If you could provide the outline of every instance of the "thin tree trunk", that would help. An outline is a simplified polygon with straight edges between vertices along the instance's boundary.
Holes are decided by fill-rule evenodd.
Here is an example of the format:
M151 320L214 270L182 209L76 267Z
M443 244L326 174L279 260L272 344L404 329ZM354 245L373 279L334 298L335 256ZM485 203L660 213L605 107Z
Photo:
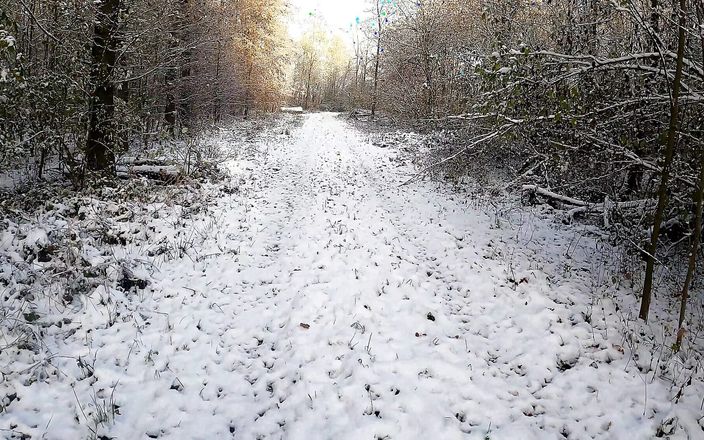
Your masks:
M251 103L250 105L251 97L250 93L251 89L251 79L253 72L254 64L253 66L254 60L251 60L250 64L248 68L247 79L247 86L245 94L244 113L245 118L249 115L250 109Z
M660 18L658 0L650 0L650 24L652 31L654 35L659 35L660 31L659 27ZM657 41L655 38L651 38L651 51L657 51Z
M362 75L362 80L360 84L361 85L360 92L360 96L363 97L365 106L368 103L366 93L367 95L368 83L367 85L368 73L369 68L370 70L369 61L369 50L367 49L364 54L364 61Z
M42 147L40 151L40 158L38 172L38 179L42 181L45 166L47 153L46 148Z
M375 66L374 71L373 99L371 109L371 114L373 117L376 113L376 109L378 101L378 79L380 59L381 47L382 23L381 8L380 4L381 0L376 0L377 33Z
M185 111L181 103L182 100L180 94L182 87L182 78L185 71L190 75L190 68L187 66L190 61L185 54L179 54L174 57L167 68L164 75L164 79L166 90L166 102L164 110L164 120L168 127L169 131L172 135L176 134L176 131L179 120L179 116L184 116ZM185 26L187 22L188 12L188 0L182 0L178 2L178 8L171 24L172 27L169 32L172 38L171 48L175 54L179 53L179 45L182 45L187 33ZM183 118L180 121L182 125Z
M688 264L688 269L681 293L681 301L676 344L677 350L680 347L685 333L683 326L685 321L687 303L689 296L689 289L695 273L696 268L696 264L702 233L702 220L704 204L704 153L702 153L698 186L695 196L696 202L696 209L693 241L691 246Z
M653 279L655 263L655 256L667 201L667 193L673 159L678 139L677 129L679 120L679 100L681 85L686 34L685 30L686 20L686 0L679 0L679 25L676 70L672 86L671 111L666 143L665 148L665 155L658 195L658 202L654 218L650 244L648 251L646 268L642 299L639 317L647 322L652 295Z
M218 39L216 57L216 63L214 84L215 86L215 96L213 108L213 118L215 122L219 122L220 116L221 101L220 78L220 68L222 44L220 36ZM218 27L218 32L220 31Z
M166 95L166 102L164 110L164 120L168 127L169 131L172 135L176 133L176 122L177 110L175 86L175 75L173 67L168 67L164 79L167 90Z
M191 74L191 67L192 57L191 46L193 39L193 30L190 26L192 18L191 13L191 0L179 0L177 4L180 11L177 30L179 50L179 55L177 57L178 67L176 75L178 80L175 91L176 97L176 107L175 112L181 130L188 125L190 117L190 100L193 92L190 87L189 81Z
M180 82L181 86L178 103L178 114L182 124L188 126L191 114L191 107L192 92L190 87L184 87L184 85L188 84L191 76L192 53L190 49L183 52L180 73ZM187 41L186 44L190 44Z
M308 109L310 108L309 101L309 100L311 96L311 80L312 76L313 62L311 62L309 66L307 78L306 87L305 99L304 108Z

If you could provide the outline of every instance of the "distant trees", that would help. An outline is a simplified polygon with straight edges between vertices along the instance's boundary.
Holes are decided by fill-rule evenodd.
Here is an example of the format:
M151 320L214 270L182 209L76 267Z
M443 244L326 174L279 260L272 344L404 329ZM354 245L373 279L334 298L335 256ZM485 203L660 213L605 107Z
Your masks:
M324 108L340 110L360 106L368 108L374 113L383 95L380 91L383 66L381 61L385 54L384 34L399 10L395 0L369 0L369 17L358 18L350 30L351 49L341 35L323 31L322 23L313 23L297 43L297 49L294 55L294 69L292 75L292 96L293 102L306 108Z
M325 34L321 30L315 29L311 29L304 34L299 42L298 51L295 55L295 62L293 76L294 102L307 109L315 106L316 102L316 92L318 92L321 85L321 67Z
M423 0L418 2L400 1L396 4L396 13L386 32L380 79L384 86L381 92L384 102L393 104L398 112L416 117L430 117L434 115L459 112L468 99L471 92L462 81L472 71L472 52L480 49L472 35L474 27L469 20L479 14L468 2L458 1Z
M314 109L322 107L332 109L342 109L346 107L349 90L352 85L351 63L347 47L340 36L328 34L319 27L314 26L305 32L298 43L297 50L294 54L294 62L291 80L293 93L293 103L308 109Z
M282 19L286 9L283 0L111 0L89 1L48 0L10 0L0 13L0 119L0 170L22 166L37 177L43 177L47 170L81 176L84 170L112 169L113 157L125 150L130 142L143 141L180 133L182 129L202 120L217 120L226 115L245 114L254 108L271 109L283 101L285 92L286 42Z

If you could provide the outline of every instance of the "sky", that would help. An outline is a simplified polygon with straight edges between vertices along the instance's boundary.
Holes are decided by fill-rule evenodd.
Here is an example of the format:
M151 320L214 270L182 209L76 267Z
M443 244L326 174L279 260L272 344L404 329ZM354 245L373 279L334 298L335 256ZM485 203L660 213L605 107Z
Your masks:
M350 25L354 24L357 17L361 17L369 6L368 0L290 0L292 17L289 20L289 33L292 38L298 38L304 32L311 22L317 19L328 29L333 32L347 33L350 29Z

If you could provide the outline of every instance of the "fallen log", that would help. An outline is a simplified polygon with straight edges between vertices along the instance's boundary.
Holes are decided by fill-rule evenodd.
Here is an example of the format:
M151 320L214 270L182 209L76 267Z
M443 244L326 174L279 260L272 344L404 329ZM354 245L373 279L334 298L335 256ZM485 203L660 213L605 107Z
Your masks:
M589 205L589 203L576 199L558 194L540 187L536 185L525 185L521 188L525 191L531 191L535 193L549 198L555 200L562 202L566 204L576 206L585 207Z
M282 113L297 114L303 114L305 110L301 107L281 107L280 110Z
M130 158L116 165L116 173L119 178L127 179L134 176L167 182L172 182L178 179L181 175L183 171L179 166L163 161L155 160L151 159L147 160L138 160Z
M559 194L535 185L523 185L523 191L530 192L561 203L571 208L566 211L567 218L570 222L577 214L585 214L590 213L603 214L604 227L610 227L610 216L612 211L617 210L623 210L644 209L656 203L654 199L648 199L632 201L616 202L612 201L607 195L602 203L590 203L571 197Z

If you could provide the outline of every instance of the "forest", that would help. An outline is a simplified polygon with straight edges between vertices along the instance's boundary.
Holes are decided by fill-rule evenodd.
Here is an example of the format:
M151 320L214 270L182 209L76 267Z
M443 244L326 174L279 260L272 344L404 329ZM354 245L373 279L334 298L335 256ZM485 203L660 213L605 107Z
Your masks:
M247 113L252 108L272 110L283 100L284 52L284 31L280 19L285 4L274 1L121 1L90 2L72 1L20 1L2 10L2 58L3 100L2 120L3 166L33 166L33 171L40 179L53 160L64 171L79 179L88 171L99 171L110 167L135 138L145 144L165 133L177 136L204 121L218 121L228 115ZM40 158L29 165L25 160L28 156Z
M0 439L247 438L429 438L527 439L648 438L696 439L704 436L704 45L704 0L0 0Z

